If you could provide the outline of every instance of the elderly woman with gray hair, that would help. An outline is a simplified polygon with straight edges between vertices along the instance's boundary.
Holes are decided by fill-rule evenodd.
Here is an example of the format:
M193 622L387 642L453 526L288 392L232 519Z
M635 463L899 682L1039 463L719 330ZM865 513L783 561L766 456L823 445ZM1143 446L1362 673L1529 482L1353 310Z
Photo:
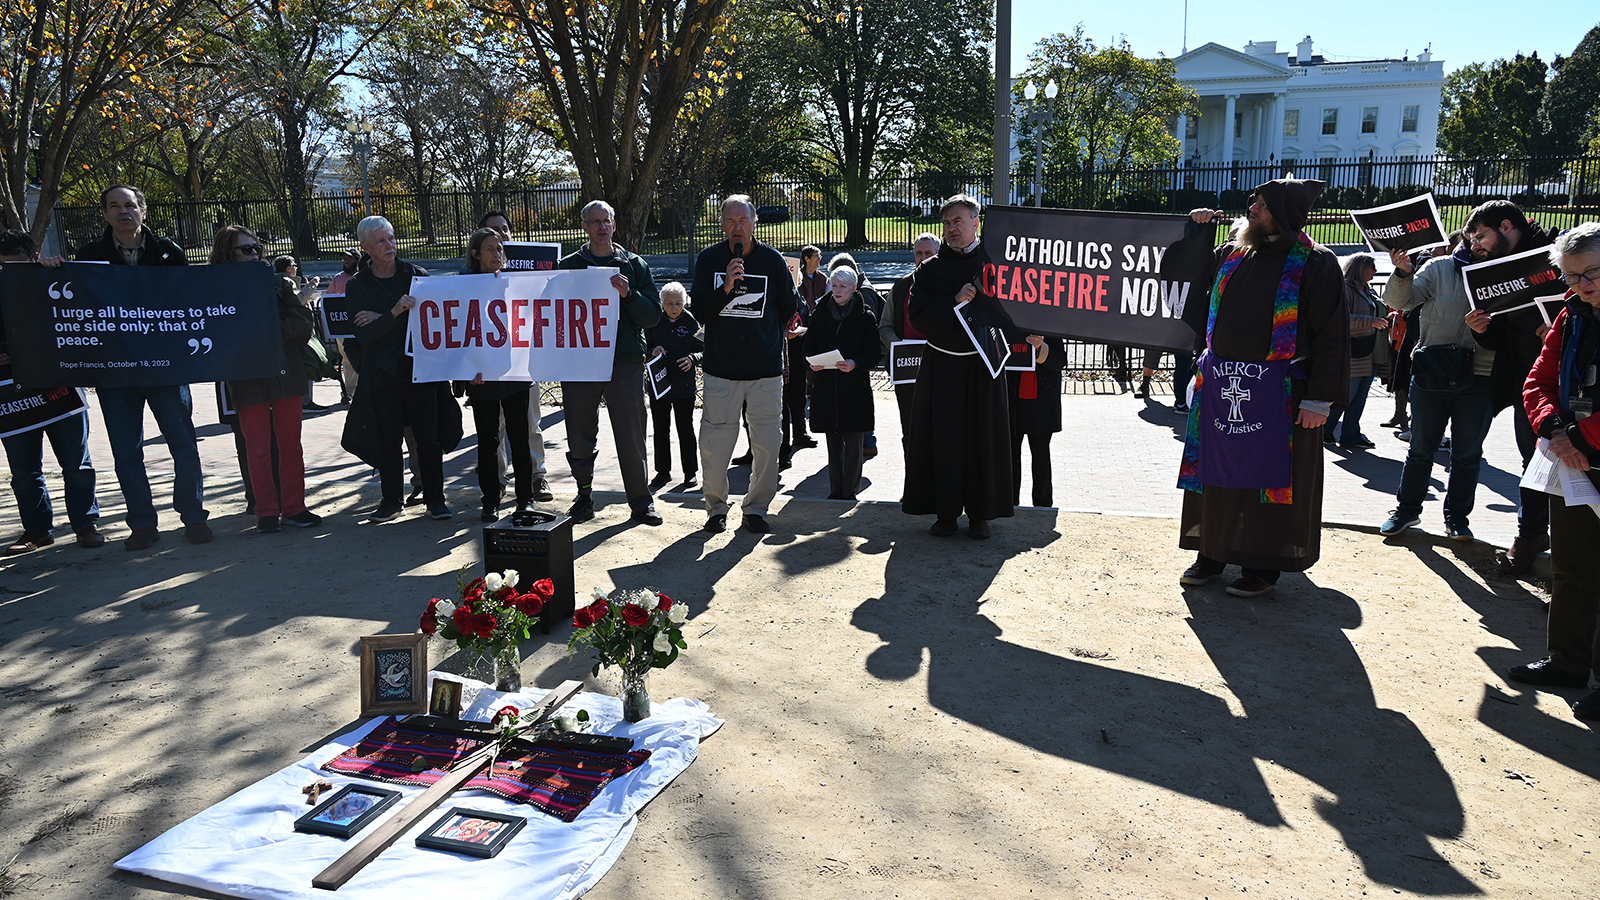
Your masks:
M380 522L397 517L404 508L405 469L401 458L404 429L411 427L415 440L416 464L430 518L442 520L453 517L444 497L440 424L445 404L454 409L455 432L459 433L460 409L450 396L448 383L412 384L412 359L404 353L409 312L417 302L408 292L413 277L427 276L426 270L399 259L394 228L383 216L370 216L360 220L355 235L370 260L346 285L346 303L361 347L359 384L346 421L343 447L379 470L383 499L369 518Z
M1544 339L1543 349L1525 382L1522 398L1532 427L1561 465L1594 482L1600 467L1600 418L1593 415L1600 391L1595 373L1600 358L1600 222L1576 226L1556 239L1549 253L1569 287L1562 309ZM1510 680L1537 686L1588 688L1592 672L1600 672L1600 553L1600 518L1584 503L1568 504L1559 493L1549 498L1552 586L1547 625L1547 657L1509 669ZM1573 711L1578 718L1600 721L1600 690L1575 701Z

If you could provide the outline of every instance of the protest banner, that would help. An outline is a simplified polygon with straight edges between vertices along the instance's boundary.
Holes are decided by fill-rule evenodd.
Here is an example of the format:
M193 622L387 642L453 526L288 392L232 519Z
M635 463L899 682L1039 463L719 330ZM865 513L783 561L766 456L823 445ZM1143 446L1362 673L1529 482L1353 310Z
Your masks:
M1188 302L1206 303L1210 285L1199 283L1209 270L1213 231L1201 227L1185 238L1188 216L1181 216L995 206L984 211L983 240L993 263L983 271L981 290L998 298L1021 332L1134 347L1182 351L1193 349L1195 335L1181 317Z
M1011 354L1008 358L1004 367L1004 371L1031 372L1037 370L1037 362L1033 348L1026 343L1016 343L1011 345Z
M1539 305L1540 301L1559 300L1567 290L1561 271L1551 263L1547 247L1520 253L1462 267L1461 272L1472 307L1497 315Z
M914 384L917 379L926 342L925 340L903 340L890 343L889 352L889 371L892 384Z
M415 383L473 379L480 372L486 381L608 381L611 377L621 298L609 279L618 272L613 268L580 269L413 279L410 292L419 302L409 315L408 338L413 359Z
M562 245L558 243L517 242L509 241L502 244L506 257L505 271L547 271L554 270L562 254Z
M41 428L87 409L83 392L80 388L58 387L39 391L25 392L0 389L0 439Z
M325 333L329 339L355 339L354 327L350 321L350 313L345 301L345 294L324 294L321 299L321 309Z
M59 267L9 265L0 271L0 296L16 384L24 388L157 386L276 377L286 372L276 296L277 276L270 265L253 262L189 267L139 267L67 263Z
M1412 251L1448 245L1448 237L1443 227L1433 194L1429 192L1420 196L1383 206L1362 210L1351 210L1350 215L1371 249L1376 252L1388 252L1392 250Z

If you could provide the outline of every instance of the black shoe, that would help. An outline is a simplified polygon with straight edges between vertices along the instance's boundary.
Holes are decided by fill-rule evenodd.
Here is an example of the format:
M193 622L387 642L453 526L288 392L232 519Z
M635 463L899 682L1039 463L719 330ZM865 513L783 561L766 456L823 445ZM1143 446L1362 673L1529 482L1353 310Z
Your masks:
M1572 710L1576 718L1593 721L1600 720L1600 691L1596 691L1572 704Z
M1464 542L1474 541L1475 537L1465 521L1460 519L1446 522L1446 532L1448 537L1452 540Z
M671 480L671 476L669 472L660 472L650 481L648 486L650 490L655 491L667 485Z
M802 435L793 439L792 444L792 450L796 450L814 448L818 446L818 442L806 435Z
M446 503L441 502L437 504L429 505L428 510L428 515L430 519L437 520L447 520L453 518L453 513Z
M544 475L539 475L534 478L533 489L533 498L540 502L552 502L554 497L547 479Z
M567 514L575 524L592 521L595 517L595 507L593 502L592 495L589 491L581 490L569 510Z
M1151 378L1147 376L1142 378L1139 388L1134 393L1135 397L1139 399L1148 399L1151 392Z
M727 516L724 514L714 514L709 516L703 528L704 531L711 533L724 533L727 529Z
M664 520L657 511L654 504L650 503L634 509L630 517L632 521L641 522L650 526L659 526L663 524Z
M1551 657L1548 656L1530 663L1514 666L1507 671L1508 678L1512 681L1528 685L1574 688L1586 688L1589 683L1589 674L1569 672L1556 667Z
M135 527L130 535L124 542L125 551L138 551L148 549L162 538L157 528L151 527Z
M480 517L481 521L491 523L499 520L498 511L498 502L484 501Z
M1230 595L1247 598L1253 598L1260 597L1275 591L1276 585L1257 576L1247 574L1232 583L1226 588L1226 592Z
M1180 401L1175 403L1172 408L1174 413L1179 414L1187 414L1191 411L1189 405L1184 402Z
M979 519L973 519L969 517L969 521L968 534L970 538L977 540L985 540L991 537L992 533L989 524L987 520Z
M274 516L267 516L259 517L257 528L259 533L268 534L278 533L282 530L280 516L272 515Z
M744 530L751 533L764 534L770 532L770 527L765 518L759 515L749 514L743 515L741 526Z
M403 510L403 505L398 501L391 501L385 500L367 517L371 521L386 521L391 520L399 516Z
M792 458L790 453L780 453L778 461L778 467L780 471L789 469L792 465Z
M929 528L929 534L936 537L947 537L953 535L957 529L957 522L953 519L947 520L943 519L939 519Z
M1207 584L1221 576L1225 566L1211 567L1197 561L1181 574L1179 580L1181 585L1196 586L1202 586Z
M302 409L306 411L324 411L330 408L330 407L318 404L313 401L303 401Z
M518 499L515 505L513 515L518 516L526 514L531 511L532 504L532 500L522 500Z
M424 492L423 488L419 486L415 486L405 502L405 506L409 507L412 506L421 505L424 501Z
M322 518L318 515L313 513L308 510L304 510L291 516L283 517L283 523L291 526L305 528L318 526L322 524Z
M690 473L685 476L684 481L680 484L680 489L694 488L698 485L697 476L695 473Z
M731 466L749 465L753 463L753 453L748 451L744 454L729 461Z
M1326 445L1331 445L1335 444L1335 434L1330 430L1324 432L1323 439L1323 443Z

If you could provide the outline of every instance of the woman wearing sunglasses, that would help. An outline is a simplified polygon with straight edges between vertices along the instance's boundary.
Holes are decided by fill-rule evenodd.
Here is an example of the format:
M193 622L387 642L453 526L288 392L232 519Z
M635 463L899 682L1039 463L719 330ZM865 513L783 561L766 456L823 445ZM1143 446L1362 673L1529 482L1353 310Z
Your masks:
M301 304L289 280L276 278L278 315L286 365L279 376L227 383L244 439L247 466L243 467L260 533L279 533L283 522L300 528L321 524L321 518L307 509L305 502L304 462L301 441L301 403L308 386L300 348L313 334L311 312ZM210 264L263 264L264 248L251 230L237 225L223 227L215 237ZM277 457L274 472L274 443Z

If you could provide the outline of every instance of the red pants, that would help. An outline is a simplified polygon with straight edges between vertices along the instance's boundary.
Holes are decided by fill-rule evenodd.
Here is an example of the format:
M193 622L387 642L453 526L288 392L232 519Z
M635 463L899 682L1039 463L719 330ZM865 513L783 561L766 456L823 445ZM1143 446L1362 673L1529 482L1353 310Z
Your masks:
M245 440L248 465L255 501L255 516L290 516L306 510L304 467L301 439L302 396L295 396L241 407L238 411L240 428ZM278 459L277 485L273 482L272 459L274 439L277 447Z

